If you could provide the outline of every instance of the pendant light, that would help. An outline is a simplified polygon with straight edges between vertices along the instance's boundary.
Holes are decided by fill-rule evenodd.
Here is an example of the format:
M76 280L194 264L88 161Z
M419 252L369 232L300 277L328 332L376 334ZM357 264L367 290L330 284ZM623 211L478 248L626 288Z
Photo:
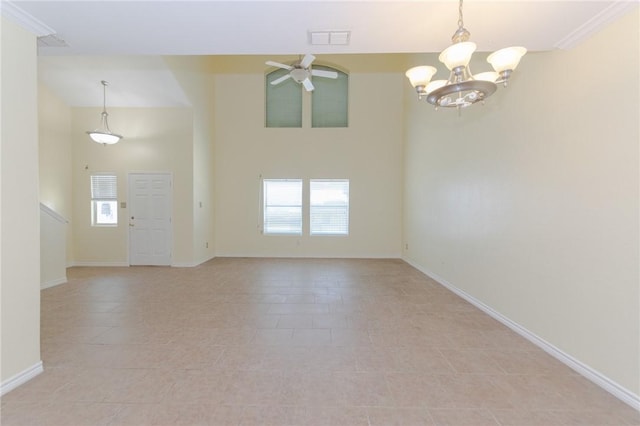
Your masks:
M107 145L114 144L120 141L124 137L114 133L109 129L108 120L108 114L106 111L106 87L109 83L106 81L102 80L101 83L103 86L103 110L101 114L101 123L100 128L92 131L85 132L90 136L93 141Z

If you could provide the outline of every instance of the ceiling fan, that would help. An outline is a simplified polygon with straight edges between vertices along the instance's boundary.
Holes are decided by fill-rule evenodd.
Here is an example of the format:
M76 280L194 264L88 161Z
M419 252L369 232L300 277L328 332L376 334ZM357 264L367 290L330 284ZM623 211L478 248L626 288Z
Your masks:
M322 77L336 79L338 76L338 72L312 69L311 66L316 57L310 54L306 54L299 62L289 65L271 61L266 62L267 65L287 70L289 71L289 73L270 82L270 84L275 85L279 84L290 78L303 86L307 92L314 91L314 87L311 81L312 76Z

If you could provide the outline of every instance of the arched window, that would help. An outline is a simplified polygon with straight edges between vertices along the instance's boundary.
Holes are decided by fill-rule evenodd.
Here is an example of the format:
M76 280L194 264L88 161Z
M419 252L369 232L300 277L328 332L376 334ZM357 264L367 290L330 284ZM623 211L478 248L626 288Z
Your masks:
M311 124L312 128L335 127L348 127L348 74L327 66L313 65L313 69L332 71L337 72L338 76L336 79L317 77L312 78L315 89L311 93ZM290 78L275 86L269 83L285 75L289 71L282 69L277 69L265 75L266 115L265 123L266 127L293 128L298 128L302 127L303 104L302 99L304 88ZM308 110L304 115L308 117Z
M300 85L291 79L289 79L275 86L271 85L270 82L285 75L289 71L282 69L278 69L266 75L265 83L266 89L266 127L302 127L302 95Z
M333 68L324 66L315 66L314 69L333 71L338 73L338 79L322 78L314 78L313 82L315 89L312 93L312 127L316 128L325 127L348 127L348 75L345 73Z

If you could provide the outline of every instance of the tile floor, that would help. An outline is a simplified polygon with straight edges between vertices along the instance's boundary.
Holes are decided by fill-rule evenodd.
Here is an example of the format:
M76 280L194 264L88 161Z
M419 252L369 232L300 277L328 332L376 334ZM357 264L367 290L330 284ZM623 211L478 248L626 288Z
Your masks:
M73 268L68 271L69 283L42 291L42 356L46 372L2 397L1 426L194 425L504 425L639 425L639 414L400 260L237 259L220 257L195 268L136 267L126 268Z

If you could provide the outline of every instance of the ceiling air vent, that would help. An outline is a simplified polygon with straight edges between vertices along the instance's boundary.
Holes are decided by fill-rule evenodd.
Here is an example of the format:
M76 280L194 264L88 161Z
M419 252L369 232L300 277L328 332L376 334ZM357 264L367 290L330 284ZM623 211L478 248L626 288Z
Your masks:
M350 31L309 31L309 43L312 45L348 45L350 41Z

